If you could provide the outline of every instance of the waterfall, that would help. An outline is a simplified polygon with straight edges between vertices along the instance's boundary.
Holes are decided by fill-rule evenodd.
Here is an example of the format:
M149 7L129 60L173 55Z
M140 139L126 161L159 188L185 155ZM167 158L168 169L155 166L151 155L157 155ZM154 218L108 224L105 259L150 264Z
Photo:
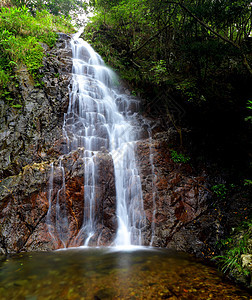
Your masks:
M79 38L81 31L71 39L71 46L73 55L72 82L70 93L68 110L64 117L63 134L66 141L65 153L84 148L83 155L84 169L84 210L83 223L76 238L84 241L84 246L88 246L91 238L98 230L96 222L97 217L95 212L96 200L97 168L95 158L100 151L107 150L113 159L115 180L116 200L117 230L113 245L119 246L142 245L142 229L145 223L145 216L143 204L141 184L135 158L135 145L140 129L136 119L136 112L130 107L138 105L138 101L127 95L120 93L116 85L118 81L115 73L105 65L102 59L88 43ZM51 197L53 186L53 169L49 186L49 213L52 203ZM60 222L59 217L60 209L56 203L56 225L54 230L60 229ZM51 217L47 216L50 234L53 234ZM63 178L61 193L64 189L65 183ZM58 236L63 235L58 232Z

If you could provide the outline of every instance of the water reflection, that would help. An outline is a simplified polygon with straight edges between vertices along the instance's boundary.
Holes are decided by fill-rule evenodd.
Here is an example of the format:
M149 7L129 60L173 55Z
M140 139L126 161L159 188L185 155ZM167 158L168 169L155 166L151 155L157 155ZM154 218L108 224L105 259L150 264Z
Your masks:
M214 268L206 266L186 255L159 249L121 251L107 248L101 249L80 248L64 251L59 251L48 253L33 253L16 255L7 259L2 259L0 266L0 299L12 300L68 299L72 300L77 299L172 299L251 299L248 293L223 280Z

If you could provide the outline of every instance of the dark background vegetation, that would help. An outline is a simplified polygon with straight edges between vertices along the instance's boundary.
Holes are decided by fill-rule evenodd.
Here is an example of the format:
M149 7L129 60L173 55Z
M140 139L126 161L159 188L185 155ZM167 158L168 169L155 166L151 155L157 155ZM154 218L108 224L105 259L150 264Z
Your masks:
M195 1L147 1L143 0L121 1L109 1L98 0L92 2L97 13L89 27L85 37L90 40L94 47L119 74L128 82L135 93L143 98L143 111L152 118L162 118L162 124L168 126L172 124L179 129L185 127L191 130L190 138L191 142L187 147L187 151L198 161L202 160L214 163L228 176L230 181L242 181L250 178L251 168L251 111L252 81L252 42L251 31L252 9L250 1L232 1L228 0L216 1L199 0ZM174 101L183 112L179 116L173 113Z

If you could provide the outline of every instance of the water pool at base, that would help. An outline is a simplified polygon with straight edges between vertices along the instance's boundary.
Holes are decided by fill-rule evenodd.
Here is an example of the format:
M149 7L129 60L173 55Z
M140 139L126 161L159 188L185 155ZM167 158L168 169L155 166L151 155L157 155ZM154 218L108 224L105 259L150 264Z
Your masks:
M216 269L205 265L187 255L160 249L146 249L122 251L108 248L101 249L79 248L71 250L37 253L23 253L0 260L0 300L28 300L61 299L79 300L87 299L172 299L251 299L250 295L246 292L228 282L224 281Z

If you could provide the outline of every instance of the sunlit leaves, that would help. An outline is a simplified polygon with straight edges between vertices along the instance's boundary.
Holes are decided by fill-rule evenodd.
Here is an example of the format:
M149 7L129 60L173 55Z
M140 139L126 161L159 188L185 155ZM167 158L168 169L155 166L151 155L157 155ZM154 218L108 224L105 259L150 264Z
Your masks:
M36 14L38 10L39 11L46 10L55 15L63 15L67 17L68 16L70 11L78 8L79 7L86 7L86 2L81 1L83 0L46 0L48 1L42 0L11 0L11 2L15 5L19 7L24 6L28 7L30 11L34 14Z

